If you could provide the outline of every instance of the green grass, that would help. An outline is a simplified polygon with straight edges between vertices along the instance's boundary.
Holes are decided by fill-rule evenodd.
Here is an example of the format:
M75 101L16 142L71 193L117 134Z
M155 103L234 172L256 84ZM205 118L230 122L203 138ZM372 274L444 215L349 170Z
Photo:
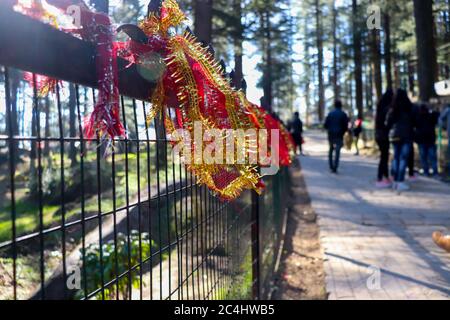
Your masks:
M244 300L251 299L252 285L253 282L252 277L252 256L250 250L245 256L243 261L239 268L239 271L234 280L229 291L224 295L222 291L219 295L219 298L225 297L224 300Z
M31 163L29 159L23 159L17 166L15 177L15 189L16 235L21 236L38 231L40 226L40 217L39 198L32 190L36 190L36 176L32 174L30 169ZM126 154L115 154L115 161L116 209L125 206L127 201L126 192L127 179L128 185L129 202L133 203L137 200L138 184L141 190L141 194L144 200L148 189L147 153L144 145L139 156L135 153L128 153L128 175L125 171ZM61 161L59 154L53 154L42 159L43 171L42 181L43 187L42 209L44 228L61 225L61 201L60 197L61 183L60 179ZM18 275L19 297L28 298L40 283L39 267L39 252L30 252L21 248L16 261L19 271ZM68 157L64 157L64 165L66 221L75 218L79 218L81 210L80 158L77 165L72 167ZM85 190L85 214L90 215L98 213L97 176L97 157L95 149L88 152L84 158ZM0 195L0 243L12 240L12 210L10 198L7 167L0 167L0 181L4 182L5 187ZM101 157L101 200L102 212L113 211L112 177L112 156ZM4 250L0 256L0 296L3 300L12 298L12 284L2 280L1 273L12 273L12 260ZM57 246L61 244L57 232L54 237L46 237L46 243L45 256L46 272L51 273L58 264L60 259L51 255L51 250L58 252ZM155 186L157 181L156 160L155 156L156 151L153 144L151 149L150 162L151 185ZM159 176L160 184L164 188L166 184L166 167L161 161L159 169ZM167 166L168 185L172 183L174 174L172 162L168 161ZM175 168L175 180L179 180L178 164ZM136 174L138 158L140 163L140 175ZM75 232L74 245L80 241ZM167 259L168 253L164 251L162 259ZM163 227L166 231L165 219L163 214ZM176 206L178 211L180 204L178 198ZM171 224L171 233L176 228ZM159 232L153 229L153 234Z
M138 183L142 194L147 191L148 183L147 160L147 152L141 145L141 151L139 156L140 176L137 175L137 163L138 157L137 153L128 153L128 176L125 171L126 165L126 154L115 154L115 161L116 209L125 206L127 201L126 192L127 179L129 200L132 204L138 196ZM39 208L36 196L31 196L32 192L31 188L29 162L25 161L23 166L18 166L16 174L16 232L18 236L36 231L39 227ZM61 188L60 173L61 160L59 154L52 154L42 161L43 165L43 219L45 228L60 223L61 219L60 213L61 203L59 197ZM69 159L64 157L66 198L68 190L72 190L71 200L65 203L66 209L65 216L66 220L81 213L81 192L79 164L71 169ZM86 191L85 200L85 213L98 213L98 200L96 183L97 169L97 157L96 152L92 151L86 154L84 161L85 187ZM101 202L102 212L113 211L112 176L112 155L101 158L101 172L102 178L101 191ZM0 242L10 240L12 236L11 202L7 200L0 204ZM156 163L156 149L151 147L150 164L151 184L155 185L157 180ZM167 165L168 185L173 181L173 168L170 160ZM159 169L160 183L165 187L165 166L161 164ZM178 170L175 170L176 175L175 179L179 179Z
M16 204L16 231L17 235L21 235L36 231L39 226L39 207L35 204L21 198ZM11 209L10 205L1 209L4 211L0 211L0 242L10 240L12 236L12 220L10 215ZM61 206L58 205L47 205L43 207L43 217L44 225L50 225L55 219L55 214Z

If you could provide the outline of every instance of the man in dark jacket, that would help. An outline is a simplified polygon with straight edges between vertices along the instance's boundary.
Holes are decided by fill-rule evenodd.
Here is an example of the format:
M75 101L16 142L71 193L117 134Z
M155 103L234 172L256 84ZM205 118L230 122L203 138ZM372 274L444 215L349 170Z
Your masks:
M433 171L433 175L437 175L438 173L437 155L436 136L436 127L438 123L440 113L430 110L426 104L421 104L416 115L416 130L415 134L416 140L419 146L420 157L423 171L425 175L429 175L430 166Z
M331 172L336 173L339 166L340 152L343 145L343 138L348 129L349 118L346 113L342 111L342 103L338 99L335 103L335 109L329 113L326 119L324 126L328 133L329 146L329 164Z
M295 112L294 115L293 119L289 124L288 128L296 145L299 149L300 153L300 155L303 155L302 147L303 139L303 124L300 118L299 113L300 112Z

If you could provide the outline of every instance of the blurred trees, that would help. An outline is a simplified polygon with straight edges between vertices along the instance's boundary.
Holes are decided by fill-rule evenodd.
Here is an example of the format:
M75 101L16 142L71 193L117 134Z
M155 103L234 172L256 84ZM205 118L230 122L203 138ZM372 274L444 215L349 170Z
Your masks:
M423 1L351 0L211 0L202 1L179 0L180 5L192 22L194 32L204 43L212 43L218 60L223 59L228 72L233 71L233 85L239 89L245 72L258 72L260 79L258 84L265 96L261 102L267 109L278 112L284 120L301 105L307 116L307 122L321 122L335 99L341 99L347 111L354 117L369 118L373 115L374 106L385 89L403 87L416 99L429 100L434 96L433 83L450 77L450 0ZM23 88L20 72L10 69L9 81L11 122L13 135L26 134L27 130L34 130L39 116L42 131L40 135L51 136L58 135L54 117L55 105L53 99L41 99L41 112L34 116L23 106L17 104L19 95L28 103L32 94ZM118 0L110 3L109 12L116 23L135 23L145 16L148 2L137 0ZM69 138L79 134L74 110L75 98L73 86L64 87L65 98L63 116L66 120L64 131ZM369 29L366 22L372 13L367 9L372 5L380 6L380 28ZM22 149L28 149L31 160L36 158L36 145L14 142L17 156ZM78 163L75 143L70 143L65 147L69 161L73 165ZM56 151L54 144L47 140L43 144L43 155L48 156ZM100 10L105 10L106 0L89 0L90 4ZM245 67L244 60L252 54L257 55L259 63ZM9 132L9 122L3 121L1 132ZM81 92L80 100L87 101L86 92ZM0 119L7 119L4 110L0 115Z
M433 82L450 78L450 8L448 0L421 1L353 0L307 0L297 2L300 8L297 17L299 47L304 51L298 55L302 58L298 81L299 94L311 121L320 121L322 117L322 92L325 92L325 106L329 109L332 105L334 99L341 99L348 112L353 116L361 118L373 116L374 105L387 88L406 88L414 99L427 101L434 97ZM368 20L374 16L377 27L371 28Z
M234 86L240 88L244 76L243 57L245 48L255 48L257 53L261 58L260 63L256 67L262 74L259 84L264 93L264 99L260 102L269 110L289 113L294 109L297 87L294 77L294 60L293 47L297 29L296 18L293 14L291 0L271 1L255 0L231 0L195 1L191 0L190 6L188 1L182 1L182 5L187 8L193 8L194 32L199 39L206 43L212 43L218 60L223 59L227 67L227 71L232 73Z
M298 100L304 105L307 113L320 123L335 99L341 99L351 115L359 118L372 117L375 103L386 89L402 87L418 98L419 86L422 100L429 100L433 95L433 85L436 80L450 77L449 61L450 17L448 0L422 1L417 1L419 15L414 14L414 2L406 0L393 1L381 0L304 0L300 1L288 0L220 0L195 2L191 0L191 8L197 6L212 9L212 15L202 15L201 23L211 23L211 39L219 59L223 58L228 65L234 66L234 85L239 88L242 71L242 51L247 43L256 47L261 58L257 67L261 74L259 85L265 94L261 103L268 109L286 115L298 107ZM377 28L370 28L366 22L373 14L376 19ZM373 6L380 9L373 13Z

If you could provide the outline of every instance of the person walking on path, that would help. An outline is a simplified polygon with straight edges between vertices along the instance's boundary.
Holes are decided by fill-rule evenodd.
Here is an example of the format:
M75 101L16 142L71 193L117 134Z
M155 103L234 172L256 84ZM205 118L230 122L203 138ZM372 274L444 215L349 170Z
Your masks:
M356 151L355 155L358 156L359 154L359 139L363 129L362 126L362 120L360 119L356 119L352 127L352 134L354 138L354 143L356 150Z
M393 171L395 175L394 178L394 189L398 191L404 191L409 190L409 185L405 183L405 175L408 164L408 159L412 151L412 147L414 131L414 125L413 106L408 96L406 91L402 89L398 89L394 98L392 107L387 117L386 127L391 131L391 138L394 148L394 152Z
M448 144L447 147L447 172L450 176L450 104L447 105L447 106L442 112L440 116L439 121L441 128L447 131Z
M419 146L420 159L424 175L429 176L431 168L433 171L433 176L437 176L438 172L436 137L436 128L439 118L439 112L431 111L426 104L421 104L416 115L416 121L415 119L416 126L415 139Z
M296 154L297 152L297 147L301 155L303 155L302 145L303 143L303 124L300 118L299 113L300 112L295 112L294 115L293 119L289 124L288 128L291 134L296 145Z
M326 118L324 126L328 133L329 149L329 164L331 172L337 174L338 172L339 162L341 149L343 145L343 138L348 129L349 119L346 113L342 109L342 103L338 99L335 103L335 109L328 114Z
M377 188L390 188L392 184L389 178L389 151L390 147L389 136L389 130L386 125L386 118L392 103L393 98L394 94L392 90L389 89L384 93L377 106L375 124L375 139L380 151L380 156L378 168L378 173L376 185Z
M408 167L407 171L408 175L408 182L415 182L418 180L418 176L416 175L415 168L415 154L414 143L418 143L417 140L417 133L418 132L414 131L413 136L413 141L411 151L409 155L408 162ZM419 111L419 107L413 103L413 107L412 107L414 119L417 119L417 115Z

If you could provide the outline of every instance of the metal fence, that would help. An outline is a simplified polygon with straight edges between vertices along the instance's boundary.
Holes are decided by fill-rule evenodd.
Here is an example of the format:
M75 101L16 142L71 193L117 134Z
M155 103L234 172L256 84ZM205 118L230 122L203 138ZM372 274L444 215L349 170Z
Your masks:
M265 180L268 188L262 197L248 191L235 201L223 202L197 183L195 178L183 165L175 163L164 133L164 128L157 121L149 126L144 122L150 107L148 102L136 99L149 91L129 69L121 72L121 113L128 135L127 139L116 139L108 146L98 139L88 140L83 137L82 123L88 111L95 104L96 91L88 73L94 70L92 48L78 40L25 17L4 10L0 15L0 43L7 43L9 49L0 51L0 136L0 299L256 299L269 297L272 277L278 256L288 204L289 184L287 169ZM52 75L71 82L62 81L46 98L39 98L36 87L23 80L23 73L17 67L32 72L50 71ZM58 46L63 53L68 45L73 50L64 58L46 57L46 41ZM12 55L7 50L27 50L29 45L23 37L40 39L40 49L32 53ZM2 16L10 26L17 22L16 40L2 26ZM85 67L83 71L68 68Z

